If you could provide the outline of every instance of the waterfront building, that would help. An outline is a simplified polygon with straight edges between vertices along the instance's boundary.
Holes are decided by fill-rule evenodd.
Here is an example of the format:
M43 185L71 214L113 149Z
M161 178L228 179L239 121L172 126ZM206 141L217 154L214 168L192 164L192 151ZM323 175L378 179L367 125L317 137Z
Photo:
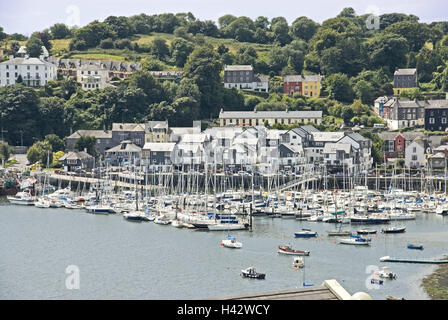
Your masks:
M394 95L396 96L400 95L403 91L404 90L418 87L417 70L418 69L413 68L411 69L399 69L395 71L394 76L394 88L393 86Z
M88 136L96 138L96 151L101 154L104 154L105 150L106 150L114 146L112 138L112 131L96 130L78 130L66 138L66 149L70 151L75 151L75 146L76 142L79 138Z
M425 151L426 149L425 142L421 137L417 137L406 147L405 152L405 167L415 169L419 168L424 167L425 163Z
M133 164L140 165L141 154L142 148L136 145L129 140L125 140L120 142L120 144L105 151L105 161L110 163L113 165L126 165Z
M112 123L112 145L116 145L126 140L130 140L134 144L140 147L143 147L145 140L145 124L133 123Z
M262 92L269 92L269 79L267 76L259 75L255 75L252 65L226 65L224 68L224 87L229 89L234 88L242 90L246 90Z
M11 58L8 60L0 63L0 87L5 86L12 85L16 83L19 77L20 77L25 85L35 87L45 86L48 81L55 80L57 79L57 75L56 66L42 59L25 57L21 58Z
M91 170L94 167L95 161L94 157L84 151L70 151L63 155L59 160L63 162L63 167L66 172L74 171L77 169Z
M168 121L166 120L164 121L149 121L145 123L145 143L157 143L155 142L161 143L168 142L169 136L169 130Z
M412 141L418 137L425 138L425 134L422 132L382 132L378 134L380 138L385 141L385 147L384 152L386 158L404 158L406 148Z
M176 143L168 142L169 143L159 142L153 143L151 142L147 142L142 149L142 164L146 166L154 171L167 171L167 168L170 168L173 162L173 158L175 153Z
M284 77L283 84L283 93L285 94L292 95L296 93L304 96L311 97L319 97L322 86L321 84L322 76L318 75L288 75Z
M286 125L299 124L307 124L320 125L322 121L322 111L288 111L290 110L282 111L224 111L222 108L219 115L219 120L220 126L238 126L247 127L264 125L266 121L269 125L273 125L277 123Z

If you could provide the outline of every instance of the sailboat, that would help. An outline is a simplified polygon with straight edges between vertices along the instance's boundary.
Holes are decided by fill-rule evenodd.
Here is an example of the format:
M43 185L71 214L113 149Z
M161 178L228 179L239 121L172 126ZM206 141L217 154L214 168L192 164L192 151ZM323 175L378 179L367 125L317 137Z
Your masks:
M221 242L221 246L227 247L230 248L242 248L242 243L238 241L236 241L235 237L234 237L229 234L228 234L226 239L222 240Z

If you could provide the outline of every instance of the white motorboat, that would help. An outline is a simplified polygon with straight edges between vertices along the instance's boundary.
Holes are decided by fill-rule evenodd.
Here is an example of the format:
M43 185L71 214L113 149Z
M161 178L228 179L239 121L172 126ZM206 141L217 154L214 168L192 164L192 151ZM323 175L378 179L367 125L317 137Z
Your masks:
M35 203L34 201L34 206L40 208L49 208L50 206L50 201L47 200L42 198L39 198Z
M182 228L184 227L184 223L182 221L178 220L172 220L171 223L172 226L178 228Z
M138 211L131 211L131 212L123 214L123 218L129 221L136 222L140 222L143 220L143 216L144 212Z
M304 262L302 258L300 257L295 257L293 261L293 263L292 268L296 270L300 269L304 267Z
M397 277L397 275L391 271L389 267L386 266L382 268L383 269L379 271L374 274L377 275L382 278L392 279L396 279Z
M167 219L163 216L158 216L154 219L154 223L162 225L167 225L171 223L171 221Z
M242 248L242 243L237 241L236 240L233 236L229 235L226 237L228 238L221 241L221 246L227 247L230 248Z
M34 205L35 201L36 201L36 197L30 195L29 193L25 192L20 192L13 196L7 196L7 198L12 204L25 205Z

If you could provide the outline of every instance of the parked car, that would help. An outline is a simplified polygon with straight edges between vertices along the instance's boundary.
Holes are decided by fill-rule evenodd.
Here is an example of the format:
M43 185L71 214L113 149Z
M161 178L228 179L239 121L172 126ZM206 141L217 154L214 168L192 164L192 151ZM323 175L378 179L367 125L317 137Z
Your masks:
M73 171L77 174L86 174L86 171L84 169L78 168Z

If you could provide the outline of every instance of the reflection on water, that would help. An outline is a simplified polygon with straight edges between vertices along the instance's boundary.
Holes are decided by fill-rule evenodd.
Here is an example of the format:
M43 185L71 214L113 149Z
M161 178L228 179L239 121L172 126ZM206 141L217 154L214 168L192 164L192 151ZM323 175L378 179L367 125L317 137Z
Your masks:
M366 271L369 266L383 267L378 258L387 255L403 258L438 258L447 252L448 220L436 215L420 214L416 221L403 222L407 227L407 233L386 235L379 233L373 236L370 248L337 244L335 237L326 237L326 231L333 229L335 225L322 223L302 222L291 219L254 218L254 232L238 231L231 233L244 244L242 249L236 250L221 247L220 243L228 232L207 232L176 228L148 223L129 223L118 215L113 216L93 215L80 210L56 209L43 209L10 205L2 199L0 212L0 298L5 299L200 299L295 288L303 283L319 285L326 279L336 279L348 292L367 291L374 299L384 299L388 295L416 299L428 299L420 286L421 278L434 270L435 266L404 264L388 264L399 277L375 288L367 285L370 276ZM305 270L292 270L293 257L277 255L276 250L278 245L288 243L299 249L311 251L311 255L305 258ZM66 290L65 281L68 276L65 272L67 265L77 265L80 271L80 288L76 290ZM240 278L240 270L253 265L257 270L266 274L266 281L257 281ZM309 228L318 232L319 237L312 239L295 239L294 232L303 228ZM425 251L406 249L407 243L423 244ZM362 228L353 226L352 231Z

